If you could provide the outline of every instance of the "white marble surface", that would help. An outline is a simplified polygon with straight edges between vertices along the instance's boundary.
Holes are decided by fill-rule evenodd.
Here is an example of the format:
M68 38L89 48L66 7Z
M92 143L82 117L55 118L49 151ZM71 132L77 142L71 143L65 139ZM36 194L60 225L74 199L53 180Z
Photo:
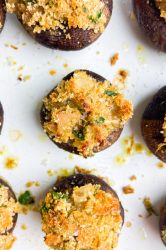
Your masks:
M0 175L8 180L17 194L26 189L25 184L28 180L41 182L41 186L31 188L32 193L38 198L55 182L55 177L48 177L47 169L72 168L76 165L83 167L96 169L104 176L109 176L113 183L113 187L118 193L125 209L127 209L126 220L132 222L132 227L128 228L124 225L117 250L164 250L165 248L161 242L158 231L158 217L153 216L148 218L142 201L145 196L149 196L158 211L162 202L166 195L166 166L162 169L157 168L158 159L154 157L148 157L145 153L133 155L128 159L127 163L121 166L116 165L114 160L117 155L121 153L121 140L126 136L134 133L137 142L143 143L140 131L140 120L142 111L152 95L162 86L166 84L166 55L155 50L141 33L135 21L130 19L131 5L131 0L114 0L114 6L112 19L105 32L96 43L81 51L75 52L65 52L48 49L37 44L28 36L14 16L8 15L6 24L0 38L0 99L3 105L5 113L5 120L2 134L0 138L0 148L7 147L5 154L0 156ZM39 111L42 99L59 81L63 77L71 71L80 68L88 69L97 72L112 81L120 67L129 71L127 85L126 96L134 102L135 114L133 118L125 128L120 139L115 145L92 158L84 159L75 155L71 161L70 154L56 147L44 134L39 122ZM18 221L15 232L17 239L12 250L43 250L48 248L42 242L40 216L33 212L26 215L20 215ZM4 166L4 160L10 156L18 157L19 166L13 170L7 170ZM31 75L30 80L19 82L17 78L19 73L18 68L24 64L23 76ZM124 195L121 188L130 183L135 189L135 193L131 195ZM115 52L119 52L120 58L114 67L110 66L109 59ZM17 141L11 140L11 134L13 130L19 130L24 136ZM48 75L50 69L55 69L58 73L54 76ZM132 175L137 175L137 180L132 182L128 179ZM17 46L18 51L4 45L13 44ZM20 229L23 223L27 225L27 230ZM70 66L67 69L62 65L66 63ZM143 214L143 218L138 218L139 214Z

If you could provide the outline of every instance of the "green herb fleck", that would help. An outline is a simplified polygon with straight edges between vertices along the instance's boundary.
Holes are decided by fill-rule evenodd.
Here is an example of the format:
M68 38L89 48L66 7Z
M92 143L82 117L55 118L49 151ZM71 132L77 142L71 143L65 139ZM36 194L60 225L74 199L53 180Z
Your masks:
M68 192L64 193L60 192L57 192L53 190L52 189L51 193L54 199L63 199L67 200L69 196Z
M72 133L74 133L72 134L80 140L83 141L85 139L84 130L85 129L81 128L79 129L73 129Z
M31 191L26 191L20 195L18 199L19 203L23 205L27 205L32 204L35 202L34 198L30 192Z
M161 236L163 241L166 242L166 229L162 231L161 232Z
M40 209L41 214L42 213L44 213L48 212L48 209L45 203Z
M147 210L148 214L148 217L154 214L156 216L158 216L158 214L153 207L151 202L150 198L145 198L143 202L146 210Z
M100 124L104 123L105 119L105 118L101 116L102 117L100 117L96 120L95 121L96 124Z
M105 93L106 94L109 96L117 96L119 94L113 91L106 90Z
M92 16L89 16L89 18L92 22L97 23L101 17L102 13L102 11L98 11L96 15L96 17Z

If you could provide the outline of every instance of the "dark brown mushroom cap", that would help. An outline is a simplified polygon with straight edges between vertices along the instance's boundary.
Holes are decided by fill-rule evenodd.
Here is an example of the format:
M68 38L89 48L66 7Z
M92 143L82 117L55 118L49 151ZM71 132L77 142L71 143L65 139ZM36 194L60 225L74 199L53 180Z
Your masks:
M6 181L1 178L0 179L0 185L4 186L8 188L8 192L9 198L13 198L15 201L16 203L17 201L16 196L15 196L14 192L10 186ZM12 228L5 232L3 235L5 235L9 233L12 233L15 227L17 220L18 214L16 213L13 217L13 224Z
M0 134L2 129L3 123L3 119L4 115L3 108L0 102Z
M164 244L166 245L166 202L165 205L162 207L160 217L159 227L161 238Z
M90 174L75 174L68 177L65 177L56 182L54 188L57 192L63 192L68 191L70 192L73 188L77 186L80 187L89 184L96 185L100 185L101 190L106 191L104 192L110 193L116 198L119 200L118 196L116 193L105 181L98 177ZM121 201L119 201L121 209L121 214L123 222L124 222L124 210L120 202ZM123 223L122 224L123 226Z
M63 32L63 30L59 29L43 31L38 34L33 32L34 27L30 27L22 23L22 20L19 18L20 21L23 25L24 27L27 31L36 41L45 46L53 49L68 50L79 50L84 48L94 42L101 34L102 33L95 33L92 29L90 30L84 30L79 28L75 28L67 29L66 33ZM106 14L107 20L107 22L105 26L106 27L110 19L112 14L113 2L112 0L101 0L104 2L105 6L104 10ZM66 38L69 37L71 38Z
M94 148L93 152L96 153L101 151L109 147L114 143L117 141L120 136L123 129L124 128L119 128L121 129L115 129L108 137L104 142L97 147ZM50 137L48 133L47 134L52 141L59 147L67 151L72 153L79 154L77 148L73 147L71 143L59 143L54 141L53 138ZM48 111L46 110L44 105L42 105L40 116L41 124L43 127L44 129L44 123L49 120L47 120L46 117L48 117ZM92 77L98 81L102 82L106 80L106 79L99 75L93 72L86 70L77 70L80 71L85 71L88 75ZM63 80L68 80L74 75L75 71L73 71L65 77L64 76ZM47 95L49 96L55 89L55 88Z
M0 0L0 33L2 31L5 21L6 15L5 4L5 0Z
M144 33L153 43L153 44L161 50L166 52L166 22L164 18L160 17L160 11L155 5L155 1L153 0L133 0L133 5L135 14L141 29Z
M164 139L163 135L161 133L165 115L166 113L166 86L164 86L158 91L146 108L143 114L141 124L142 134L146 143L150 150L155 155L161 160L165 162L166 162L166 146L164 146L159 150L158 151L159 144L163 143Z

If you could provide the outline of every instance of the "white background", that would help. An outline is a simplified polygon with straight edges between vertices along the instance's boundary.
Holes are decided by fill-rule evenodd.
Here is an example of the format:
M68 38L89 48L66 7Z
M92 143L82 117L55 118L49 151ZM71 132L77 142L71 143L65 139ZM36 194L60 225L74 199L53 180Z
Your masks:
M160 169L155 165L160 161L153 156L149 157L145 154L137 154L130 157L125 165L119 166L115 164L114 158L122 152L120 140L134 132L137 142L143 142L140 131L140 121L143 110L153 94L162 86L166 84L166 55L155 50L140 31L136 22L130 18L131 6L131 0L115 0L112 19L106 30L99 40L89 47L81 51L75 52L65 52L48 49L37 44L29 37L14 16L8 15L4 29L0 36L0 99L3 105L5 113L5 120L0 142L0 147L7 146L7 151L0 159L0 175L7 179L17 194L25 190L25 183L30 180L40 182L42 186L31 188L32 193L39 199L44 193L55 181L55 177L48 177L47 169L72 168L77 164L82 167L97 169L99 174L109 177L114 184L113 187L118 193L125 209L127 209L126 220L132 222L132 227L128 228L124 225L117 250L164 250L165 248L160 239L158 231L158 217L153 216L147 219L142 200L145 196L149 196L158 211L166 196L166 168ZM110 80L114 78L120 68L128 69L129 73L127 84L126 96L134 102L135 114L133 118L125 128L119 141L110 148L89 159L85 159L76 155L72 161L68 153L56 147L50 140L45 137L39 122L39 112L42 98L69 72L78 68L88 69L94 71ZM18 223L14 232L17 238L12 250L43 250L48 248L42 242L40 216L33 212L26 215L19 215ZM18 157L19 163L17 168L13 170L4 169L4 159L9 156ZM31 75L31 79L25 82L18 81L18 68L24 64L23 75ZM22 132L23 138L16 142L11 141L10 132L17 129ZM135 189L135 193L131 195L124 195L121 188L130 183ZM116 66L111 67L109 63L110 58L115 52L119 52L120 58ZM137 176L137 181L131 183L129 177L133 174ZM55 69L58 73L54 76L48 75L50 69ZM17 46L18 51L4 45L13 44ZM28 226L27 230L20 229L23 222ZM70 66L66 69L62 65L66 63ZM16 60L16 65L12 65L12 60ZM138 218L139 214L143 214L143 218ZM139 46L143 46L140 52L138 50ZM101 51L98 56L97 51Z

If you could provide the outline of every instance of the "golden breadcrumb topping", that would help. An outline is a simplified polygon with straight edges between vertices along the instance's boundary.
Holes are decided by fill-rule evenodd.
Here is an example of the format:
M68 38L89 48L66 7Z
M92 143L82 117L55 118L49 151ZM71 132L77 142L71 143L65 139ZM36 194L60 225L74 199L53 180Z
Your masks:
M163 130L162 131L164 138L164 143L166 143L166 113L165 115L164 122L162 128Z
M7 233L13 226L13 218L15 214L17 211L17 204L13 198L9 196L9 188L2 185L0 185L0 249L6 250L11 248L12 245L15 240L15 237L11 234Z
M42 228L45 233L45 243L53 249L78 250L88 249L99 250L112 250L117 246L118 238L122 225L121 208L118 198L113 197L111 193L107 193L101 190L99 185L88 184L80 187L75 187L70 194L68 192L64 193L57 192L53 190L49 192L46 196L43 207L41 208L42 222Z
M24 24L30 27L33 27L33 31L36 33L41 33L39 32L54 29L62 29L65 33L67 29L74 28L80 28L86 30L93 29L95 33L103 32L104 29L107 22L107 16L109 15L107 7L105 7L103 0L85 0L87 1L79 0L34 0L7 0L7 4L6 2L8 12L15 13L17 14Z
M166 115L165 113L164 121L162 126L162 130L161 133L163 134L164 140L162 144L161 142L158 146L157 151L161 149L165 146L166 146Z
M163 17L165 20L166 18L166 1L164 0L155 0L156 4L156 5L160 11L161 15L160 13L161 17Z
M44 99L44 103L46 114L44 128L47 133L55 142L62 143L67 143L76 148L79 153L85 157L93 155L93 150L98 148L105 144L109 135L114 131L120 130L132 115L132 103L124 99L123 95L118 93L117 87L111 85L109 81L96 81L96 79L89 75L84 71L75 71L74 75L68 80L62 80L58 86L49 96Z

